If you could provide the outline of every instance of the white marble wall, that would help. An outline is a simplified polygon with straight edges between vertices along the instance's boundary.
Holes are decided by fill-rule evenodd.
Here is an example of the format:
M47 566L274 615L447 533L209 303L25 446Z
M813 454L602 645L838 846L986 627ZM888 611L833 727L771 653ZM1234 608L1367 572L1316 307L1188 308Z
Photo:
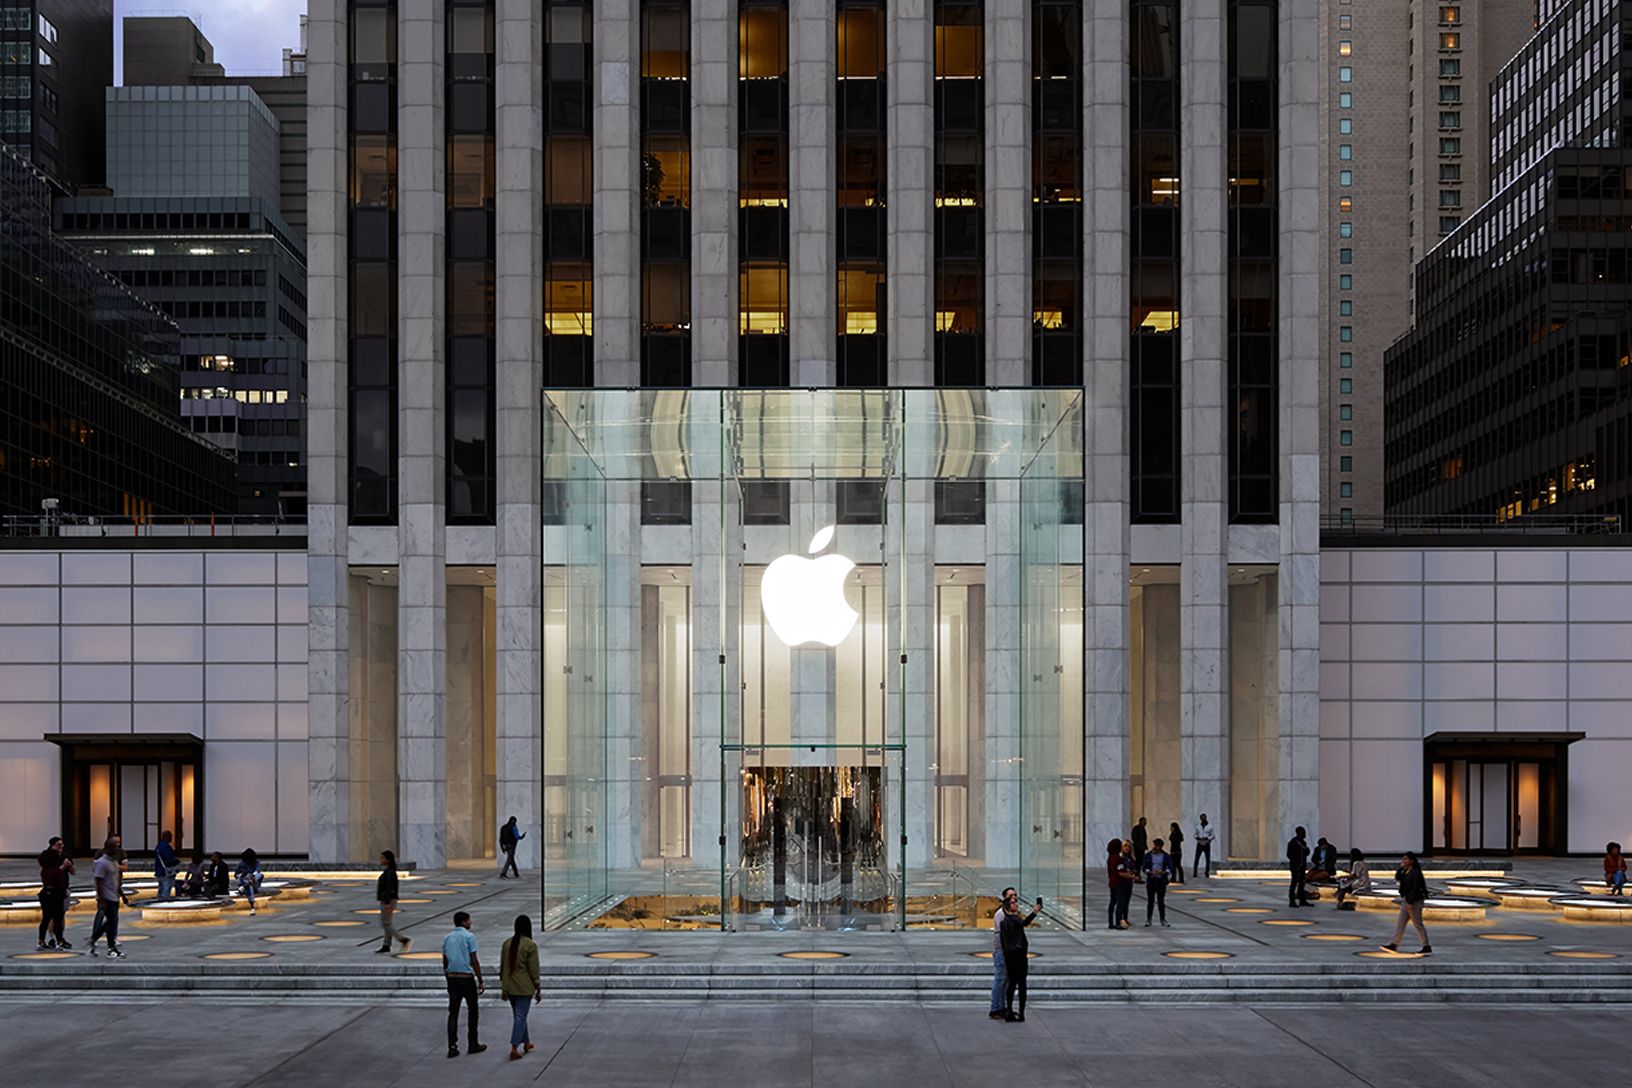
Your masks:
M790 292L790 350L793 384L799 387L832 386L836 371L836 219L834 111L836 33L834 0L795 0L790 5L790 130L789 134L790 226L790 282L799 288Z
M1087 354L1084 363L1086 409L1084 608L1089 637L1085 666L1085 802L1088 850L1124 833L1129 824L1127 789L1129 692L1128 671L1130 537L1128 479L1129 264L1127 6L1122 0L1087 0L1084 58L1085 118L1085 300Z
M985 372L988 385L1011 387L1029 385L1032 321L1031 53L1032 47L1030 3L991 3L984 6L985 181Z
M616 387L639 385L641 293L640 276L640 109L639 105L641 30L639 0L610 0L595 5L592 49L595 95L592 120L593 142L593 352L596 383ZM534 0L527 0L526 8L537 9Z
M1226 388L1227 208L1226 31L1224 0L1202 0L1184 5L1180 30L1180 223L1183 240L1180 283L1181 463L1181 592L1182 776L1180 820L1226 810L1227 768L1225 526L1227 519L1225 421ZM1215 839L1215 850L1228 852L1228 827Z
M304 854L308 843L307 587L305 558L300 552L241 549L210 551L125 547L84 550L13 550L0 552L0 854L32 854L61 829L60 748L44 739L48 733L193 734L204 743L205 848L234 852L250 846L265 854Z
M890 384L901 386L924 386L933 383L933 165L934 159L932 23L932 0L892 0L886 7L888 56L886 141L887 233L887 270L886 299Z
M310 713L309 792L310 852L314 858L334 861L348 856L349 767L347 742L347 422L347 233L346 46L345 5L338 0L310 0L308 24L308 156L311 191L308 200L308 364L307 443Z
M399 859L427 866L439 866L445 858L445 592L446 532L444 499L445 281L444 4L439 0L399 0L398 122L399 204L398 534L399 590Z
M735 0L691 0L691 75L692 251L692 383L701 386L736 385L739 326L738 193L738 26Z
M1541 735L1572 732L1586 735L1569 748L1569 851L1597 853L1606 841L1632 841L1632 817L1623 799L1632 769L1632 548L1595 546L1528 548L1518 539L1505 548L1334 548L1321 555L1318 821L1307 825L1336 842L1378 852L1422 848L1424 833L1423 739L1437 732Z
M367 575L353 570L348 577L348 703L347 732L344 743L348 759L348 807L342 815L348 836L342 859L370 861L383 849L395 849L397 838L397 659L396 586L370 582Z
M1280 593L1282 782L1280 796L1282 826L1308 825L1320 808L1320 770L1317 737L1319 711L1320 475L1321 418L1319 393L1321 337L1319 236L1323 225L1319 143L1321 118L1316 89L1321 72L1318 0L1281 0L1279 169L1281 230L1279 303L1280 375Z
M540 521L540 351L543 329L538 286L542 270L540 194L542 190L540 12L534 0L499 0L497 8L497 277L496 293L497 401L496 648L496 807L505 819L514 814L526 834L517 851L518 865L534 868L540 861L542 805L539 777L542 717L540 624L542 543ZM602 177L602 162L595 162L596 178Z
M987 773L984 794L985 820L985 860L989 869L1014 870L1018 866L1021 834L1021 756L1021 692L1024 663L1021 652L1022 598L1020 535L1023 531L1019 480L1007 478L986 481L984 653L985 659L984 753L976 753L973 758L983 758Z

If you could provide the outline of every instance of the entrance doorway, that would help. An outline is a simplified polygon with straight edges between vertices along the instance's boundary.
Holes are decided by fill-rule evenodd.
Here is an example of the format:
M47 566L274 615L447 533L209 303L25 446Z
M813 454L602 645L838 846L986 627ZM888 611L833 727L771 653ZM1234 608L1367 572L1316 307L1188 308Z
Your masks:
M1566 778L1567 747L1579 734L1520 737L1487 734L1464 737L1437 734L1425 743L1427 844L1435 854L1557 854L1565 849L1567 807L1563 788Z
M202 742L190 734L133 735L129 734L53 734L46 737L62 748L62 832L70 853L85 857L100 849L107 836L119 834L127 853L151 852L157 845L161 831L171 831L177 851L197 849L203 841L203 814L204 808Z
M744 929L852 929L889 925L891 877L887 867L883 830L883 775L881 767L760 767L743 769L742 908L736 924Z

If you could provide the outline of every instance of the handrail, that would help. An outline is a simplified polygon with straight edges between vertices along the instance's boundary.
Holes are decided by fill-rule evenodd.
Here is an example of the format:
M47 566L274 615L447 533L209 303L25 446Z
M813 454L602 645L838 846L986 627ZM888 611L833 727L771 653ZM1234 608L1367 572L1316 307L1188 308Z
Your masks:
M136 517L69 514L51 512L37 515L6 515L0 518L0 539L75 538L207 537L243 535L304 536L308 530L304 515L254 514L157 515Z

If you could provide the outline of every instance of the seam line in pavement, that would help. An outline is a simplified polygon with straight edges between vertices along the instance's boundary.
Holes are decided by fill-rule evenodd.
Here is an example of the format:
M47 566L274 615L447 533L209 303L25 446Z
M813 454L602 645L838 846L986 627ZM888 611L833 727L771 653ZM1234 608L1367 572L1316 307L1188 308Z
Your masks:
M312 1041L269 1069L263 1070L260 1074L244 1083L246 1088L250 1088L254 1085L275 1077L282 1068L311 1050L319 1046L359 1020L367 1016L372 1010L365 1008L357 1011L356 1015L345 1017L331 1029Z
M1255 1017L1276 1031L1281 1033L1334 1069L1347 1074L1369 1088L1376 1088L1375 1083L1353 1069L1340 1065L1294 1032L1266 1016L1259 1008L1248 1006L1248 1011Z

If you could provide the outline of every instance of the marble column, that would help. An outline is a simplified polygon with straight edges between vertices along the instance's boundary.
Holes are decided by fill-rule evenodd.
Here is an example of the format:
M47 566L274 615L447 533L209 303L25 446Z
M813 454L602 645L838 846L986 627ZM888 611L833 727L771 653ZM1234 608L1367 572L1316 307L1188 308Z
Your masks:
M543 710L542 706L540 464L540 371L543 326L538 287L542 270L539 194L542 190L540 12L534 0L499 0L497 11L497 273L496 298L497 394L496 647L496 804L501 820L514 815L527 835L517 849L518 866L532 868L540 863L543 838L541 784Z
M886 9L889 66L886 91L888 100L886 128L887 246L886 309L890 384L897 386L927 386L933 382L933 172L934 154L933 69L933 18L931 0L891 0Z
M642 790L649 770L644 759L642 680L640 522L640 482L612 479L606 483L606 596L604 686L607 702L606 772L608 780L605 817L608 864L612 871L637 869L641 860ZM621 889L615 882L608 890L615 893Z
M1020 467L1009 462L996 478L986 481L984 652L985 661L984 734L986 868L1016 875L1020 861L1020 841L1025 832L1022 819L1025 788L1021 778L1029 770L1022 762L1022 729L1031 723L1021 722L1021 693L1024 664L1021 649L1022 602L1024 590L1020 545L1022 513L1019 501L1020 482L1006 474Z
M1031 105L1031 4L989 2L984 7L985 69L985 351L987 384L1000 387L1019 387L1029 384L1032 300Z
M1317 0L1282 0L1280 10L1280 119L1278 168L1281 234L1279 245L1280 506L1281 556L1279 611L1280 646L1281 828L1318 823L1320 468L1319 362L1321 355L1319 289L1321 270L1319 253L1323 202L1318 183L1322 118L1316 91L1322 64Z
M741 675L738 648L740 587L726 584L722 577L721 535L722 493L735 484L706 479L693 482L692 523L690 529L692 557L691 677L692 857L698 867L718 866L721 862L720 834L726 834L725 857L738 858L741 844L728 838L736 824L732 814L721 828L722 793L728 815L738 812L742 788L736 774L742 760L732 752L725 761L727 779L721 781L721 742L742 740L740 715L732 712L730 728L722 734L722 719L727 699L737 698ZM740 549L741 537L737 510L731 506L725 515L731 528L724 547ZM729 680L722 682L721 656L732 662ZM728 577L740 578L740 568L731 565Z
M486 600L483 585L448 585L445 613L446 629L446 706L445 761L447 788L446 819L446 853L449 858L477 858L489 856L485 780L493 757L488 745L486 703L487 681Z
M308 18L309 98L308 158L312 189L308 226L308 402L307 406L308 522L308 763L309 857L321 861L343 861L351 858L349 745L348 741L347 432L347 188L346 41L345 5L338 0L312 0Z
M836 263L835 123L836 53L835 0L793 0L790 6L790 132L789 139L790 221L790 351L792 384L797 387L830 387L836 375Z
M1176 819L1187 825L1200 812L1227 812L1226 589L1227 454L1224 423L1226 398L1227 204L1226 44L1225 0L1199 0L1184 6L1180 31L1180 221L1184 245L1180 274L1181 469L1181 742L1182 780L1178 811L1148 813L1156 822ZM1227 856L1229 827L1221 825L1214 851Z
M444 345L445 277L444 4L439 0L400 0L398 86L399 238L399 502L398 506L399 588L399 858L425 866L440 866L445 860L445 782L444 777L445 667Z
M692 369L693 385L718 387L737 384L739 320L738 195L738 32L735 0L693 0L691 7L691 125L692 203L691 207Z
M1129 291L1128 5L1122 0L1088 0L1083 81L1085 92L1085 299L1087 355L1084 364L1086 410L1084 608L1085 612L1084 797L1088 857L1109 838L1123 835L1129 826L1127 783L1129 735L1129 531L1128 386L1131 305Z
M349 770L348 845L340 860L373 861L381 849L393 848L397 840L397 728L397 659L396 586L372 583L361 573L348 576L349 653L346 670L349 688L346 744Z
M886 519L894 523L902 517L898 487L907 489L903 527L887 530L892 562L904 562L904 598L896 597L898 614L890 618L891 624L906 623L905 719L889 731L890 740L902 739L905 744L906 822L899 832L907 836L906 859L910 892L913 871L931 865L935 856L934 802L935 796L935 546L933 480L913 479L892 482L886 493L891 506ZM892 761L886 761L885 799L891 809L885 818L886 828L894 828L898 802L894 793L898 779ZM897 856L898 844L893 838L886 843L892 861ZM904 542L894 534L905 532Z
M639 0L607 0L594 6L593 58L596 95L593 111L593 349L595 383L615 387L631 387L640 384L639 326L641 301L640 262L640 111L639 106L641 25ZM528 0L528 7L536 8L536 0Z

